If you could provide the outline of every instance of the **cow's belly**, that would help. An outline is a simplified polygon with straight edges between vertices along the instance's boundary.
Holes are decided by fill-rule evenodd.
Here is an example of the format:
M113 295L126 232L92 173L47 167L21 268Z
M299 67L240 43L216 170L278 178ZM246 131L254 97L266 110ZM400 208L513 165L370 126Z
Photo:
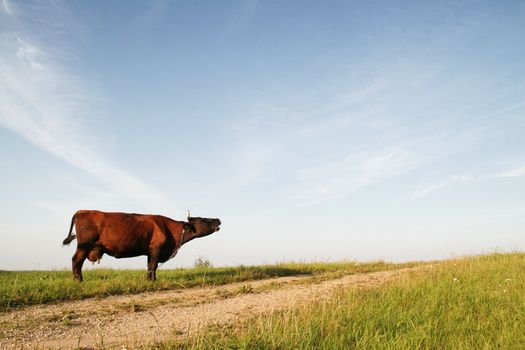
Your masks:
M107 250L107 254L118 259L123 258L135 257L145 255L147 255L147 252L142 250L130 251L120 251L112 250L114 251Z
M102 240L101 244L104 248L105 253L116 258L121 258L134 257L148 254L148 241L146 235L126 236L118 236L114 235L113 237L108 237Z

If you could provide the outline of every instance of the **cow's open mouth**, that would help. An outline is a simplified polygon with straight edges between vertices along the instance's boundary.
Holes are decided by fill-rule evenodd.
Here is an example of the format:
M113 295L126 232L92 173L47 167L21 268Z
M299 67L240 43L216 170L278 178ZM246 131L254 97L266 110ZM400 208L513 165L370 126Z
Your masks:
M211 226L213 227L213 232L216 232L220 230L221 221L218 219L214 219Z

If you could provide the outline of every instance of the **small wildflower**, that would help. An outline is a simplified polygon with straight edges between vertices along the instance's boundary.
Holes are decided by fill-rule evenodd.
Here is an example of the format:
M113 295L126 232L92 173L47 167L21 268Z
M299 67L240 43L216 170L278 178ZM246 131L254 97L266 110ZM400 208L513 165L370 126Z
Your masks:
M506 288L505 290L504 288L503 292L507 292Z
M459 279L454 277L453 280L453 282L459 282Z

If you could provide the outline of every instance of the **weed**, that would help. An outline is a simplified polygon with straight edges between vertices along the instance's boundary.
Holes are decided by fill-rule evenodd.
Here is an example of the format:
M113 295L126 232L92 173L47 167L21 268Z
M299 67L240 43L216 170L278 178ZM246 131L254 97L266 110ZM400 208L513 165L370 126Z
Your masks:
M128 303L129 309L132 312L136 312L143 311L143 308L141 304L134 300L132 300Z
M245 285L241 285L238 290L240 292L238 293L244 294L253 293L254 291L253 287L251 285L243 284Z
M211 261L204 257L200 257L200 255L195 261L193 266L195 267L193 268L203 269L207 269L213 267Z

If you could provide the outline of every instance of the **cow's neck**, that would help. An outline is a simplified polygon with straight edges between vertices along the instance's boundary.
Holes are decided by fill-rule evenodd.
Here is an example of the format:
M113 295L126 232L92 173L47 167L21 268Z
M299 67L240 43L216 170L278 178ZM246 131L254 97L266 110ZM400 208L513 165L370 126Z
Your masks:
M198 233L190 230L183 230L182 239L182 243L181 245L186 243L198 237L199 237Z

